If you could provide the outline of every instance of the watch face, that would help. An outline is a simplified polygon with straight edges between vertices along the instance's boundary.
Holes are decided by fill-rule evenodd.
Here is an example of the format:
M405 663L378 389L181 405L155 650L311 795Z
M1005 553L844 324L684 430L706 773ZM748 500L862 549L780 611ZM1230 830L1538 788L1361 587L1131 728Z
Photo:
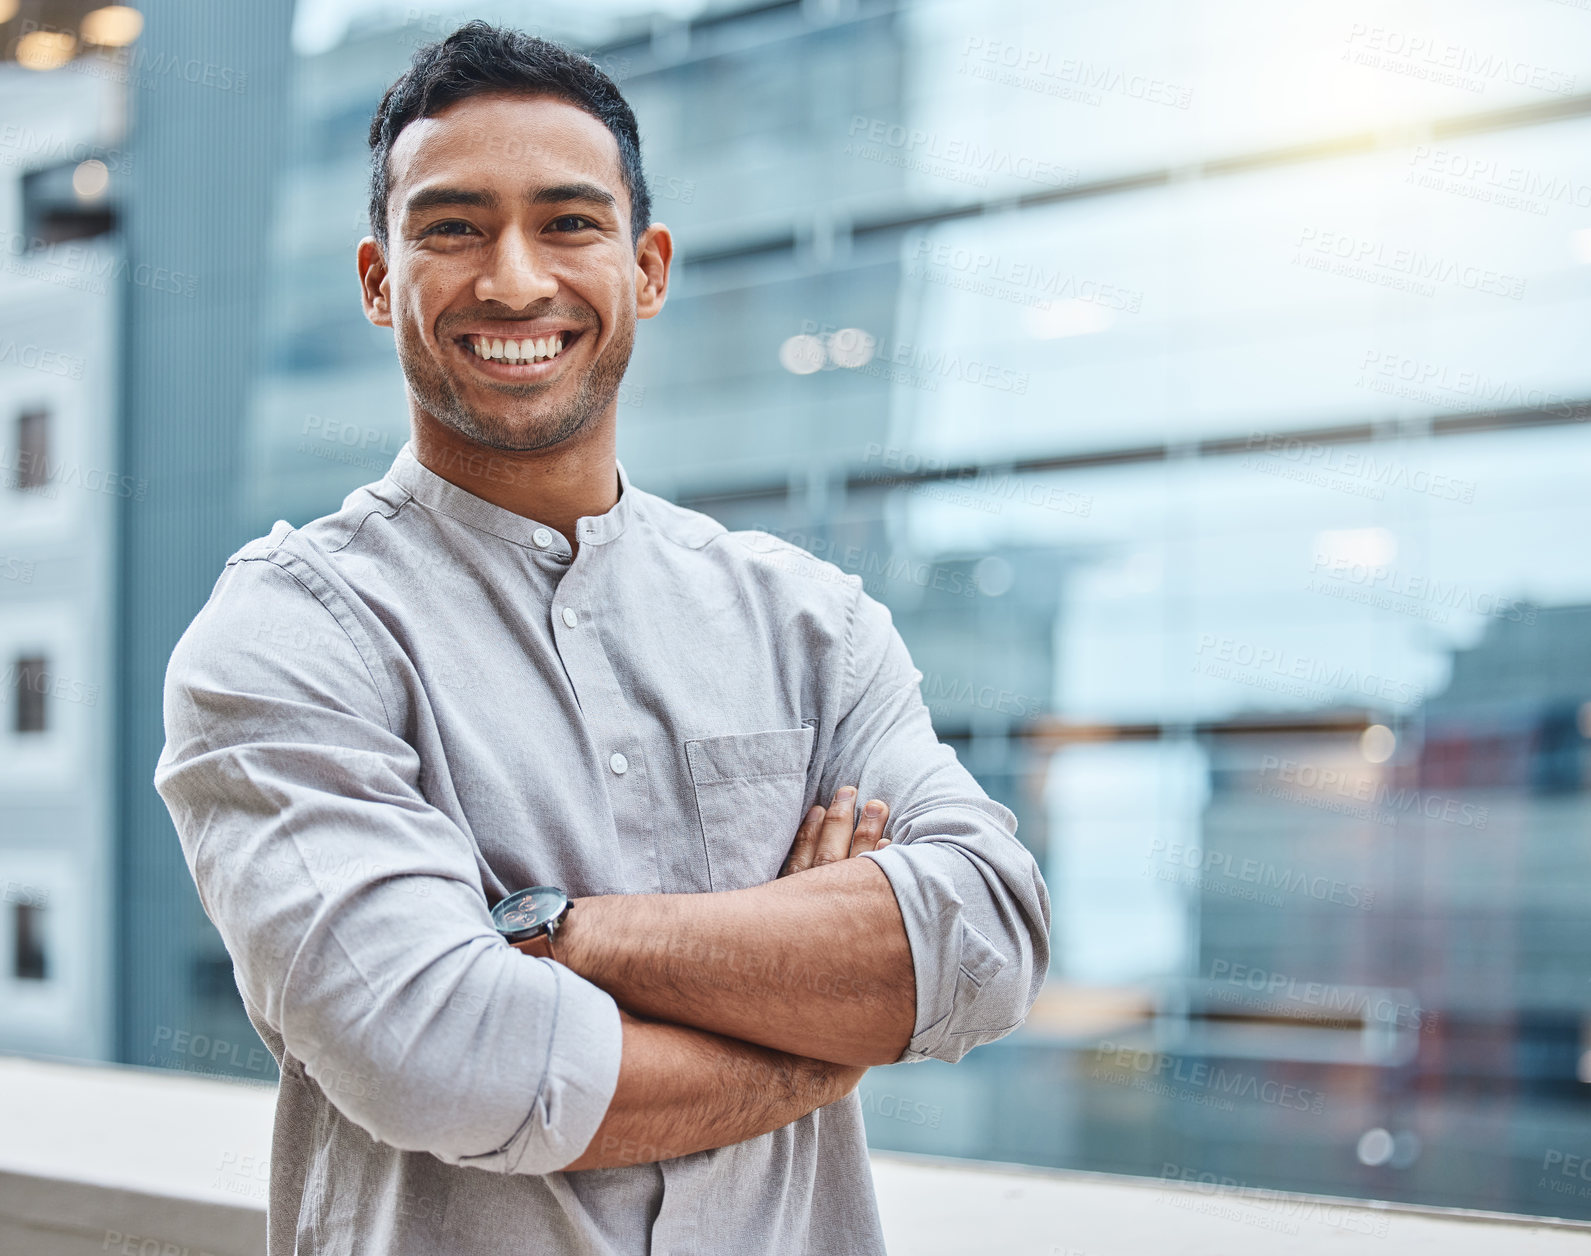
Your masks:
M568 903L567 897L562 890L554 887L534 886L513 893L501 900L491 912L496 928L506 935L516 935L540 929L559 914Z

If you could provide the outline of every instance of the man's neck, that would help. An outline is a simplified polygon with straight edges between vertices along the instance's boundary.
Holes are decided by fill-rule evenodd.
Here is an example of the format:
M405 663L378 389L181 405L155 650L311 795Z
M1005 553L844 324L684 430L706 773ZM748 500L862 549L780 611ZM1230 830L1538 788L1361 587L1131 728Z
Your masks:
M418 461L438 476L476 496L513 513L535 520L560 532L577 552L576 523L581 517L603 515L618 502L619 492L613 426L604 423L587 439L563 443L553 449L521 452L499 450L477 444L436 422L418 422L413 427L413 451Z

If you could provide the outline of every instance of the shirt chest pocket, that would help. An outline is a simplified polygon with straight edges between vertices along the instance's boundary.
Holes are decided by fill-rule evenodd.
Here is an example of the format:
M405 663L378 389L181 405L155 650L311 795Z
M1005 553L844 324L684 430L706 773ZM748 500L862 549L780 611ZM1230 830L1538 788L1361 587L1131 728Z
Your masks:
M686 740L685 748L705 845L708 888L716 892L768 883L778 876L805 810L807 772L815 736L813 726Z

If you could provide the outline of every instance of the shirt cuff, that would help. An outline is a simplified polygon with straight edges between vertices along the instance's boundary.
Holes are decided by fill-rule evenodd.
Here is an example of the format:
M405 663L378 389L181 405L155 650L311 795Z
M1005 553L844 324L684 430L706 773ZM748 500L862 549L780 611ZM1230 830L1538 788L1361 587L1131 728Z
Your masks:
M532 1109L508 1141L494 1152L463 1158L468 1165L505 1173L542 1174L558 1171L584 1153L604 1119L617 1085L622 1051L622 1029L617 1004L609 994L554 961L540 959L555 973L557 994L552 1029L541 1081ZM535 1063L526 1060L527 1072ZM527 1030L527 1041L535 1036Z
M874 860L889 879L900 909L913 963L916 993L916 1021L911 1039L899 1062L917 1062L931 1058L955 1061L973 1044L956 1038L957 1029L990 980L1007 964L1007 958L963 913L964 904L952 877L958 873L976 875L962 854L940 842L923 841L863 853L860 857Z

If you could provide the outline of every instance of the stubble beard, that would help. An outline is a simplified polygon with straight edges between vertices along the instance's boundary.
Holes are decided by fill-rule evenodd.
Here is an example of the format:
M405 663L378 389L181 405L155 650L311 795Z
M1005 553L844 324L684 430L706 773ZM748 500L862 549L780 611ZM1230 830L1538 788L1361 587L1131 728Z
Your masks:
M530 414L504 414L521 399L534 399L547 393L549 385L488 382L486 388L505 399L502 407L485 410L467 403L454 376L424 349L398 342L397 352L408 386L422 408L439 422L472 443L504 452L527 452L558 445L594 421L613 404L633 351L634 321L625 323L583 376L569 402L545 414L532 408ZM564 387L563 380L552 386Z

